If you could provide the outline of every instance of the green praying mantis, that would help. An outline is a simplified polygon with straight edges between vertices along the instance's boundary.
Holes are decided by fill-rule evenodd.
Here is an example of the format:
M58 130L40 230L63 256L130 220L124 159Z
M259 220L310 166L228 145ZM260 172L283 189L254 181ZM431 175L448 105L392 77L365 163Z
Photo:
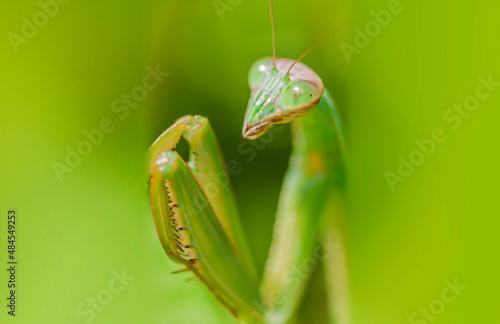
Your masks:
M331 95L324 87L322 80L314 71L299 61L311 48L296 60L276 58L273 10L269 0L273 35L273 57L260 59L250 69L248 79L251 93L244 119L242 134L244 138L253 140L265 134L273 124L292 123L293 147L279 200L272 241L263 276L257 274L250 249L246 241L230 184L215 193L205 190L213 184L209 174L228 172L214 132L207 118L200 116L183 116L159 136L148 150L149 187L156 228L166 254L174 261L187 267L176 272L191 271L201 280L219 301L243 323L283 324L292 322L306 288L310 271L301 271L299 275L290 269L310 269L313 262L323 261L325 268L329 311L332 323L348 324L348 298L342 208L345 195L346 149L342 121ZM318 237L327 237L341 243L332 251L323 247L323 252L318 249ZM189 144L189 159L185 162L175 149L181 138Z

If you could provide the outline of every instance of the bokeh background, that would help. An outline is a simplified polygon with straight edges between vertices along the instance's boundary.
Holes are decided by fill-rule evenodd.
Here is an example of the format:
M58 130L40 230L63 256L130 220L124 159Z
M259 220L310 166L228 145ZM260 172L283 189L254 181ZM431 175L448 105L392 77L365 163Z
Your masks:
M219 15L212 1L90 1L76 0L54 6L52 1L25 0L3 4L0 22L0 180L0 268L4 270L7 256L6 227L8 209L17 210L18 306L16 318L7 315L7 271L0 271L1 323L231 323L235 322L200 283L186 281L188 274L170 275L178 266L167 260L156 235L145 183L143 155L150 143L177 118L188 113L208 116L217 134L227 160L237 160L243 171L232 179L246 230L260 270L263 266L270 238L276 203L290 148L289 130L282 131L251 160L237 149L244 141L240 134L249 91L246 82L247 70L256 59L272 54L267 1L220 1L232 8ZM499 3L493 0L469 1L386 0L275 1L278 56L295 58L328 29L341 23L346 26L303 60L319 74L336 99L346 121L352 164L349 176L347 243L352 293L352 324L428 323L500 323L498 265L498 139L500 92L498 88L455 128L442 115L475 93L479 76L500 81ZM390 188L384 173L398 173L399 156L407 157L418 148L414 141L430 138L435 128L442 128L447 137L404 181ZM97 128L103 119L111 121L113 129L78 164L59 178L54 171L54 162L65 163L68 147L75 149L85 137L84 132ZM147 67L157 67L170 74L128 113L112 111L113 102L143 83ZM327 323L320 268L314 275L297 323ZM399 10L385 26L373 30L365 47L346 57L340 44L355 45L357 33L375 20L371 11L387 10L391 5ZM437 307L447 280L468 287L433 318L412 315L421 308ZM128 276L120 291L107 296L110 283L121 287L113 278L124 270ZM88 303L99 294L109 298L93 312ZM37 19L36 31L24 25ZM53 16L39 14L46 6Z

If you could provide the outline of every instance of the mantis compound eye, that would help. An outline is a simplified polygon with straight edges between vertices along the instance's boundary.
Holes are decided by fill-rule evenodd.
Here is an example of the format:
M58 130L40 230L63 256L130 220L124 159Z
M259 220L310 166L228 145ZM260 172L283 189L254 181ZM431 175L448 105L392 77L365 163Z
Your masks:
M248 77L248 81L249 85L252 90L258 87L258 86L271 71L273 65L272 64L272 60L268 58L264 58L255 62L250 69Z
M287 114L296 115L301 115L316 106L321 98L323 90L319 88L316 84L306 81L299 80L290 82L285 88L280 95L278 102L279 107L281 107L285 115Z

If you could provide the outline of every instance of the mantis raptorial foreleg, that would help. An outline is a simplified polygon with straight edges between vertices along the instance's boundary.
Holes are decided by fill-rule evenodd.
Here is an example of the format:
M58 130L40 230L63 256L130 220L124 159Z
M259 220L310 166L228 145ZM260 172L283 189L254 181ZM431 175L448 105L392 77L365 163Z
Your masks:
M224 159L214 132L207 118L200 116L188 116L181 117L155 141L148 152L153 155L149 157L150 162L157 159L158 154L175 148L181 137L188 143L190 152L189 160L187 163L208 196L213 209L230 240L237 251L248 264L250 270L256 275L253 258L244 235L234 197L229 179L229 175L226 169ZM214 176L223 177L225 178L222 184L214 182Z
M243 239L238 220L231 220L234 214L224 215L225 211L231 208L231 195L224 192L208 197L202 187L209 184L207 164L214 172L224 165L222 158L218 154L218 145L207 119L199 116L185 116L179 120L156 140L150 150L150 192L157 230L166 253L175 261L183 264L203 281L219 300L237 316L258 321L262 314L253 307L260 302L257 279L251 262L246 257L238 241ZM182 135L190 145L190 160L186 163L174 149Z

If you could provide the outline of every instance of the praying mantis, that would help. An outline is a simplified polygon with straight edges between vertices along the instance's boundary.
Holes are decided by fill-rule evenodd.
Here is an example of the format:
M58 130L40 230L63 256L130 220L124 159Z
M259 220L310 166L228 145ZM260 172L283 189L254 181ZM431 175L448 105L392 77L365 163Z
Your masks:
M311 271L301 271L299 276L293 269L309 269L308 263L324 261L331 323L348 324L348 295L343 223L347 154L342 120L330 93L326 90L320 77L300 60L311 48L296 60L276 58L273 6L269 0L273 37L273 57L259 59L250 69L248 79L251 92L244 119L242 134L245 139L254 140L264 134L275 124L292 123L293 148L279 199L272 241L263 276L257 273L250 248L246 240L230 184L215 192L206 190L214 183L210 175L228 172L214 131L206 117L188 115L180 118L157 138L148 151L149 188L156 229L162 245L169 258L186 267L176 272L191 271L200 279L220 302L242 323L254 323L279 324L292 323L307 285ZM186 162L174 149L182 138L189 144L189 157ZM336 247L332 250L324 246L319 250L317 242L320 237L336 240Z

